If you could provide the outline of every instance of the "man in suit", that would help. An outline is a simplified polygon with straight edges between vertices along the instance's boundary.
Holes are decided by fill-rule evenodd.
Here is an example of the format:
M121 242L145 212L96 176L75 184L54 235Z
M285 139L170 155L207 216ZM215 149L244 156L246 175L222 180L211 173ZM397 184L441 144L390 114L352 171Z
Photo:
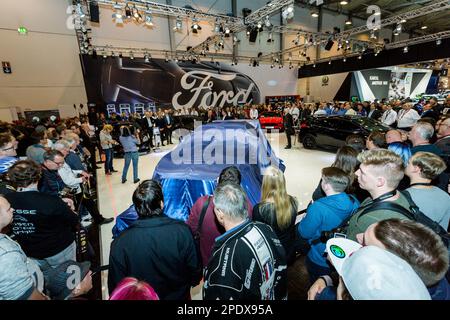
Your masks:
M294 133L294 129L293 126L294 126L293 122L293 118L291 114L289 112L289 108L285 108L284 111L284 116L283 121L288 143L285 149L291 149L292 145L291 144L291 135L295 134Z
M426 118L431 118L435 120L436 123L439 118L439 114L432 108L431 104L425 104L423 108L423 112L421 116L421 119Z
M154 148L153 141L153 135L154 121L152 118L152 111L147 111L146 113L145 111L145 115L141 120L141 127L143 130L143 134L148 135L149 138L147 144L148 142L149 150L150 150Z
M370 106L370 110L368 115L368 119L369 118L376 120L379 120L382 115L381 111L378 109L376 104L374 103L373 102Z
M165 128L165 134L167 142L167 144L172 144L172 133L173 119L171 115L170 114L168 109L166 109L165 112L164 120Z

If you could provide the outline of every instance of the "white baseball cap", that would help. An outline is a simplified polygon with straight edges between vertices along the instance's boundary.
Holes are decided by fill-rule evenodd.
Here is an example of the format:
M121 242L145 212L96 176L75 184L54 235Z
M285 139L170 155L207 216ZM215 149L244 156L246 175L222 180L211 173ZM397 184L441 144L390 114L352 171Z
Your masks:
M356 251L363 247L357 242L344 238L332 238L327 241L326 246L326 250L331 261L337 272L342 276L342 267L345 260L349 257Z
M351 296L356 300L431 300L429 293L423 282L409 264L402 259L388 251L375 246L369 246L354 250L357 246L353 243L353 250L347 239L331 239L333 243L327 244L327 250L333 265L336 261L339 267L336 269L341 276ZM345 255L345 257L339 258L336 256L343 255L340 250L332 245L339 247Z

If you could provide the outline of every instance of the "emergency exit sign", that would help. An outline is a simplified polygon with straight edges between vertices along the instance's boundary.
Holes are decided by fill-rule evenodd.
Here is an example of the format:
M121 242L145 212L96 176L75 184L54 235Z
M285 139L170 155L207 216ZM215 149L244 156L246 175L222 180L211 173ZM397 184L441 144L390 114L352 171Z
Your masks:
M2 61L2 65L3 71L5 74L11 74L12 72L11 66L9 62Z

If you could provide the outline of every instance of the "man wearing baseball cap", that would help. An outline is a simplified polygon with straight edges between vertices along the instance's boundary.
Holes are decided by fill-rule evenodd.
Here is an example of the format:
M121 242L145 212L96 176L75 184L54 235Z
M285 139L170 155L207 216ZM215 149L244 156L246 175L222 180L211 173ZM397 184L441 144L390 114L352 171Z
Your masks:
M342 280L339 285L338 292L338 299L342 299L344 290L342 286L345 286L353 299L358 300L431 300L430 296L423 282L408 263L394 254L375 246L371 246L363 247L359 244L351 240L340 238L332 238L327 243L327 252L330 260L339 274Z

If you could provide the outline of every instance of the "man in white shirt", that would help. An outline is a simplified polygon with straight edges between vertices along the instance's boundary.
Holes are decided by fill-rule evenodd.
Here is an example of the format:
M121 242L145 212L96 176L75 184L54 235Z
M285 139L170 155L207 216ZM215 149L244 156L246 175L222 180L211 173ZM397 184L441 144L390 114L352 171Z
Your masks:
M294 124L296 124L299 118L300 114L299 107L298 109L297 105L294 105L291 109L291 114L293 118Z
M257 110L255 105L253 105L250 111L250 119L255 120L259 119L258 118L258 110Z
M345 109L347 110L345 114L346 115L350 115L352 116L357 115L357 112L352 108L350 103L348 102L346 102L344 106L344 110Z
M416 110L412 109L413 104L409 103L404 103L406 104L403 104L402 108L403 109L398 112L397 121L397 128L403 130L410 131L412 127L416 124L420 117Z
M395 122L397 118L397 112L394 110L392 110L392 106L390 105L384 105L383 108L385 110L381 118L381 121L384 125L389 126L393 125Z

